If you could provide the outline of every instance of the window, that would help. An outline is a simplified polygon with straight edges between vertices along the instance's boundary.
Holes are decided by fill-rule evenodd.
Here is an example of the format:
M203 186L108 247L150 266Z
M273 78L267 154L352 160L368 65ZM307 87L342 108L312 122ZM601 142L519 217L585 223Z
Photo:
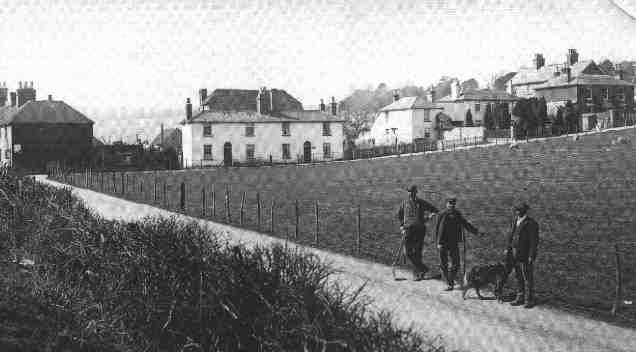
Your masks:
M291 159L290 144L282 144L282 157L284 160L288 160Z
M212 154L212 145L206 144L203 147L203 159L206 160L211 160L213 159Z
M583 89L582 87L582 91L583 99L586 100L591 100L592 98L592 90L593 89L584 87Z
M255 145L253 144L247 144L246 147L246 157L248 161L254 161L255 159Z
M331 136L330 122L323 122L322 127L323 132L323 136Z
M212 136L212 126L211 124L207 124L203 126L203 135L204 137L208 137Z
M283 122L282 125L282 136L289 136L291 135L290 130L290 123L288 122Z
M254 135L254 123L249 123L246 125L245 132L245 136L249 137L253 137Z
M10 159L10 150L8 149L6 150L5 151L5 159Z
M431 134L431 129L427 128L424 129L424 134L425 138L430 138Z
M607 88L601 88L600 91L601 95L600 93L602 99L607 100L609 99L609 89Z
M475 104L475 112L480 112L481 108L481 105L479 104Z
M625 92L624 87L617 87L616 90L616 99L620 101L625 101Z
M323 143L323 159L324 157L326 159L331 158L331 144L329 143Z
M424 111L424 120L422 121L426 122L430 122L431 120L430 115L430 111Z

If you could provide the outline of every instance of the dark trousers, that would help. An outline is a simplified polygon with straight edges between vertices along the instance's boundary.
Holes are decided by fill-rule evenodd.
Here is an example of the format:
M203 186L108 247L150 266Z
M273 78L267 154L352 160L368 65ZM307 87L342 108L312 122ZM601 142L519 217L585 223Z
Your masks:
M443 246L439 249L440 265L440 269L442 273L443 277L445 277L449 285L454 285L454 281L460 266L460 261L459 248L458 243L450 246ZM449 255L451 259L451 266L450 271L448 265L448 259Z
M421 226L414 226L406 228L406 239L405 243L406 255L412 265L414 269L414 274L417 275L422 274L428 271L428 269L422 262L422 253L423 245L425 234L425 227Z
M517 298L519 299L523 298L526 302L530 301L534 299L534 265L530 263L518 261L515 261L514 266L515 274L517 281Z

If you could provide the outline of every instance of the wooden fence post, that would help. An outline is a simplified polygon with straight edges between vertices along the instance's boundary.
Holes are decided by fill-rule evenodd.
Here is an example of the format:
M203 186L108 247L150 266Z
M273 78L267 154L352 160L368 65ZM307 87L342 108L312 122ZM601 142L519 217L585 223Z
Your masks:
M620 255L618 244L615 244L614 248L615 250L616 273L615 276L616 280L615 293L615 298L614 302L612 306L611 313L612 315L616 315L621 304L622 296L622 275Z
M357 210L357 224L356 243L356 253L360 255L361 247L361 206L359 205Z
M204 219L206 216L206 194L205 187L203 187L202 190L202 215Z
M185 212L186 208L186 187L185 182L181 182L180 189L180 210L183 212Z
M154 202L158 201L157 200L157 178L155 174L154 181Z
M113 193L116 193L116 176L115 172L112 172L112 176L113 188Z
M104 191L104 174L102 171L100 174L100 180L101 178L100 185L100 189L103 193Z
M167 184L164 180L163 187L163 199L164 205L166 208L166 209L168 208L167 193Z
M244 224L244 207L246 195L246 192L244 191L242 196L240 210L240 226L243 226Z
M270 233L274 234L274 230L275 216L274 218L275 213L274 210L275 206L275 202L273 199L271 203L270 213L270 217L271 221L270 226Z
M319 218L318 201L315 201L315 245L318 245L319 243Z
M230 192L228 187L226 185L225 199L226 217L226 221L229 223L231 223L230 204L229 205L230 197Z
M258 191L256 194L257 212L257 228L259 232L261 229L261 209L260 194Z
M122 172L121 175L121 194L123 195L125 191L125 176L128 176L124 174L126 173L124 172Z
M215 188L214 184L213 183L212 192L212 218L215 218L216 216L216 198L215 193L216 195Z
M297 198L295 201L295 233L294 235L296 239L298 238L299 234L299 204Z
M143 198L143 179L140 179L139 184L139 191L142 195L142 200Z

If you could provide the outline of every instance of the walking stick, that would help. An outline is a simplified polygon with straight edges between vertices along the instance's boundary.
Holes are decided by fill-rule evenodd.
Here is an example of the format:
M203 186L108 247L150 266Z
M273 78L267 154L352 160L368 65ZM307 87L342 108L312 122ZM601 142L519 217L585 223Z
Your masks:
M467 237L465 231L463 231L463 250L462 255L463 259L462 270L462 275L460 279L462 288L464 285L464 279L466 275L466 259Z
M395 252L393 261L391 267L392 265L392 274L395 281L399 280L396 276L396 267L404 253L403 254L403 249L405 244L406 238L405 232L403 230L401 241L399 246L396 252Z

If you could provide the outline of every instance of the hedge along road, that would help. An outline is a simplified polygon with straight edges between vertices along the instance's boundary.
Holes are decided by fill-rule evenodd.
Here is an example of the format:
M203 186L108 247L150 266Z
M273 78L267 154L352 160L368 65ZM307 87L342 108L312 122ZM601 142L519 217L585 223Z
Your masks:
M440 281L430 280L417 282L394 280L389 266L307 247L303 248L314 253L338 271L329 280L337 281L339 285L355 289L366 283L363 294L372 299L372 307L391 312L397 324L404 327L412 327L425 336L440 336L443 344L448 350L491 351L633 351L636 344L636 330L624 328L539 306L529 310L489 300L480 301L476 299L473 291L468 292L468 300L463 300L460 291L442 292L444 286ZM181 215L147 205L127 201L85 189L72 188L73 194L84 201L87 206L106 219L132 221L148 216L175 216L186 221L193 221L233 243L243 243L249 246L282 243L286 241L252 231ZM38 181L61 187L69 186L49 180L44 176L37 176ZM410 277L407 272L399 272L397 276ZM288 242L289 247L302 247ZM514 284L512 276L508 282Z

